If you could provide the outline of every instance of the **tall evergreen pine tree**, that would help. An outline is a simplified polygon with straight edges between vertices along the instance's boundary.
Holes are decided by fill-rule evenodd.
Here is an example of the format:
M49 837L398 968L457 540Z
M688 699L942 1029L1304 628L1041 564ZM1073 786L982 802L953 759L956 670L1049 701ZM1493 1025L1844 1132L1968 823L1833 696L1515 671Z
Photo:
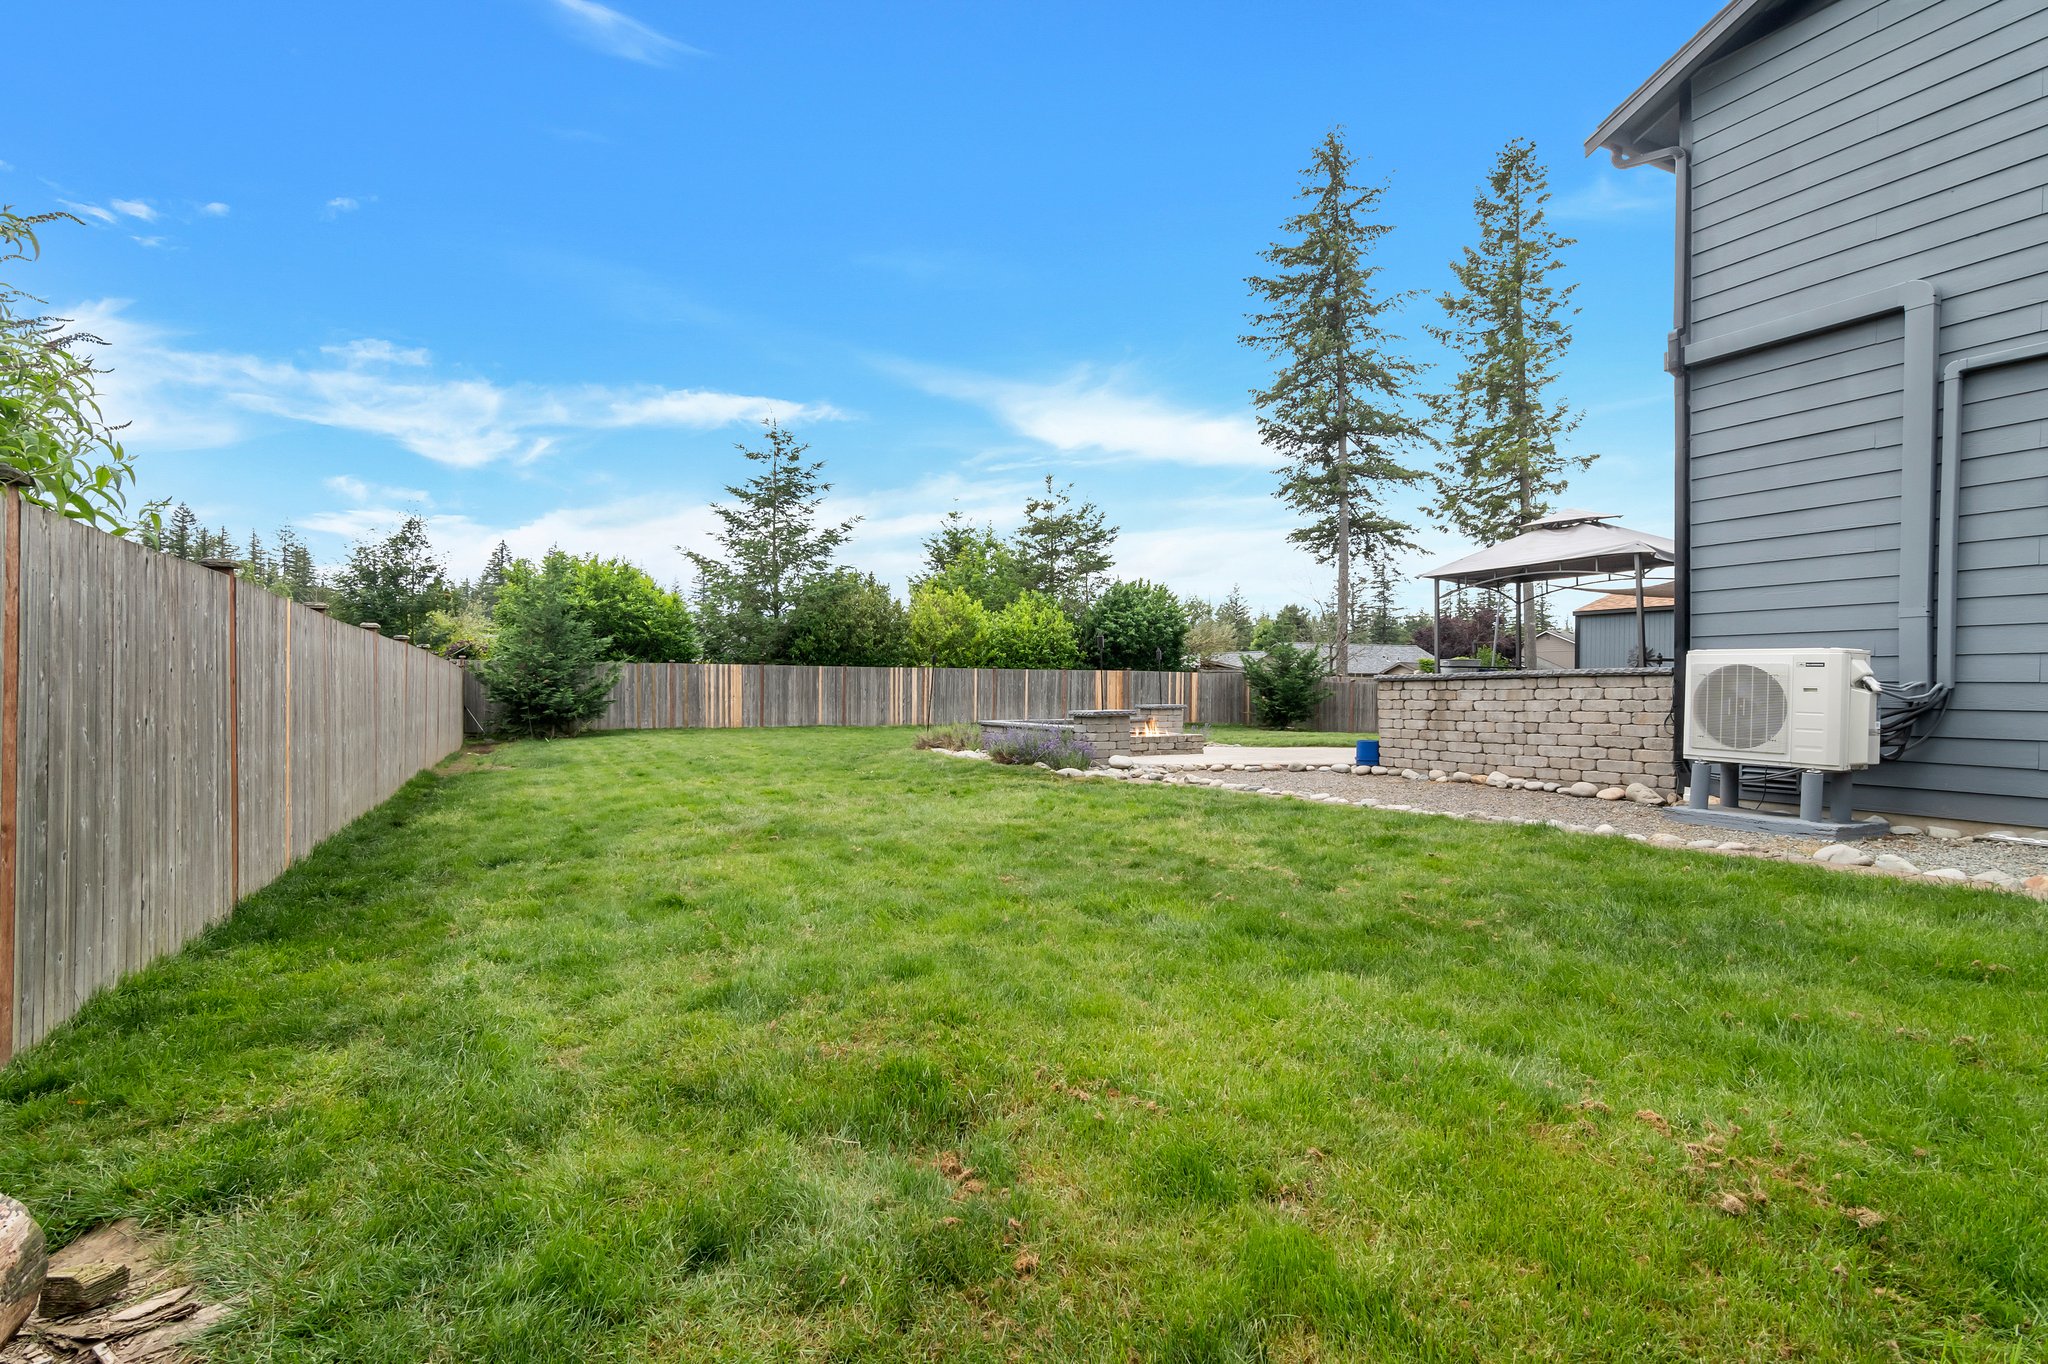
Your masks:
M1417 368L1394 350L1400 339L1382 328L1381 319L1399 306L1402 295L1377 293L1373 283L1381 267L1367 263L1368 254L1391 227L1373 220L1385 186L1360 184L1340 130L1332 130L1317 147L1298 196L1309 206L1282 224L1287 238L1260 253L1275 272L1247 280L1261 309L1250 316L1251 331L1241 340L1279 362L1270 385L1253 393L1262 440L1285 459L1276 495L1307 521L1289 537L1337 569L1331 658L1345 658L1353 606L1353 560L1408 544L1406 527L1380 509L1385 487L1415 482L1421 475L1398 461L1399 451L1428 437L1399 407Z
M830 485L819 478L824 463L802 459L809 447L771 419L766 425L765 448L737 447L746 458L763 467L751 480L725 488L736 502L712 507L723 526L714 536L725 558L684 550L697 569L700 624L709 658L735 662L767 661L779 646L785 618L809 580L825 572L859 517L835 524L818 524L817 512Z
M1576 286L1555 282L1564 250L1575 242L1550 230L1546 221L1547 174L1531 141L1516 138L1504 147L1474 203L1480 241L1450 265L1458 288L1439 297L1447 322L1430 333L1463 358L1464 366L1450 391L1430 398L1449 455L1436 472L1437 496L1430 511L1441 526L1484 544L1498 543L1547 512L1571 471L1587 467L1595 456L1568 454L1559 445L1579 424L1580 415L1549 393L1571 342L1572 296ZM1527 659L1536 612L1533 586L1523 585L1518 598L1517 656Z

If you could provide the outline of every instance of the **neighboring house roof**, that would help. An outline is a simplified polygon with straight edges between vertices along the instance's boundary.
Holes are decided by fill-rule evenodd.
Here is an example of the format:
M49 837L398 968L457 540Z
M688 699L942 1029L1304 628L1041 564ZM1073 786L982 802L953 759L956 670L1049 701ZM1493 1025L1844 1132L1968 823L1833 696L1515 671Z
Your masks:
M1418 662L1433 657L1429 652L1413 645L1393 644L1351 644L1349 648L1349 675L1376 675L1398 666L1412 666ZM1265 650L1221 652L1213 657L1217 666L1242 669L1244 658L1263 658ZM1326 652L1328 647L1304 641L1296 644L1296 648Z
M1624 611L1634 612L1636 605L1635 593L1631 591L1608 594L1577 608L1574 615ZM1669 584L1656 584L1646 589L1643 606L1646 611L1675 610L1675 603L1668 590ZM1665 587L1667 591L1660 593L1654 587Z
M1646 153L1667 149L1677 141L1677 104L1685 82L1700 69L1728 51L1758 36L1776 11L1786 8L1793 0L1731 0L1706 25L1601 123L1584 145L1587 156L1602 147L1610 151L1617 165L1640 164L1634 159ZM1655 158L1660 164L1670 158Z

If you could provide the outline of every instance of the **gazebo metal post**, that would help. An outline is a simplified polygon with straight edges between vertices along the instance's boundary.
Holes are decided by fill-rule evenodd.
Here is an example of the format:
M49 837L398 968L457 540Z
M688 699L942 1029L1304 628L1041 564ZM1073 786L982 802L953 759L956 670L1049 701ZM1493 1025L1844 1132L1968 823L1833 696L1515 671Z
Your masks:
M1444 659L1442 633L1442 579L1432 579L1434 600L1433 605L1434 623L1433 650L1436 660L1436 670L1440 673L1444 671L1443 660Z
M1635 586L1635 609L1637 644L1636 667L1648 667L1643 568L1641 555L1633 555Z

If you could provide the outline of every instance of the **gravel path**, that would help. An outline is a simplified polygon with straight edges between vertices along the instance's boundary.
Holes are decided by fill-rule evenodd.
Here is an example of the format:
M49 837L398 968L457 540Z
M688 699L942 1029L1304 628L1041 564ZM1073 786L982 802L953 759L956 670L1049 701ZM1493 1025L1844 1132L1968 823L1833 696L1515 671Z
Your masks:
M1355 774L1331 754L1272 754L1256 749L1217 748L1204 755L1206 762L1183 759L1171 764L1140 760L1116 773L1125 779L1166 784L1196 784L1250 792L1260 791L1391 809L1452 814L1485 822L1548 823L1576 831L1624 836L1640 842L1808 861L1825 846L1821 840L1710 828L1673 822L1658 808L1624 800L1604 801L1530 789L1504 789L1468 782L1413 780L1394 775ZM2005 885L2048 874L2048 848L1979 838L1939 839L1922 835L1896 835L1855 843L1855 853L1878 861L1878 871Z

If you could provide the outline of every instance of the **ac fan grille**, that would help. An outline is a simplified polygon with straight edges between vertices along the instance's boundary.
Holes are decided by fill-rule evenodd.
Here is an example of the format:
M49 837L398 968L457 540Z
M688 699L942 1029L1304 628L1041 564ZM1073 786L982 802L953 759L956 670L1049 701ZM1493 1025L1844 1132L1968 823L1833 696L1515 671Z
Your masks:
M1766 670L1749 664L1730 664L1713 669L1703 677L1693 693L1693 722L1720 748L1749 752L1770 743L1783 731L1789 710L1785 687Z

